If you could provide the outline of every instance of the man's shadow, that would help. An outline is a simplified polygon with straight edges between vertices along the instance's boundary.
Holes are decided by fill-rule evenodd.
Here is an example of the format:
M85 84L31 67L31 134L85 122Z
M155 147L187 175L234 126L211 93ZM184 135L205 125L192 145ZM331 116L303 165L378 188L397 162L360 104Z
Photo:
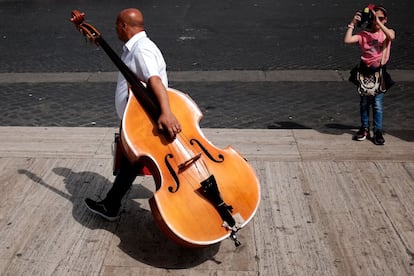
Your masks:
M67 192L62 191L45 182L42 178L31 172L23 169L18 170L19 174L24 174L35 182L72 202L73 207L72 212L74 219L82 225L90 229L104 229L118 236L120 240L118 247L129 256L141 262L155 267L177 269L194 267L208 260L221 263L213 258L219 249L220 244L216 244L205 248L188 248L182 247L167 239L159 229L154 220L150 211L142 208L133 198L150 198L153 192L140 185L133 185L127 197L126 207L121 212L121 216L120 220L113 222L109 222L90 212L86 207L83 201L86 196L104 195L112 184L108 179L94 172L75 172L68 168L57 167L52 170L56 174L64 177L64 181Z
M324 127L315 130L319 132L324 134L335 135L349 134L353 135L354 133L353 129L357 128L358 127L348 125L333 123L329 124L325 124ZM268 129L312 129L311 127L298 123L294 121L279 121L267 126Z

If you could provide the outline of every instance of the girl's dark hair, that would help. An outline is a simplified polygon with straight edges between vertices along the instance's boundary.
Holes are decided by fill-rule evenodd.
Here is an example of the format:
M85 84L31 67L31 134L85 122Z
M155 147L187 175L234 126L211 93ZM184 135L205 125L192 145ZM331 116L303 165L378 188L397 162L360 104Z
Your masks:
M387 18L387 11L383 5L374 5L376 6L372 9L375 11L378 11L379 10L383 12L385 18L386 16Z

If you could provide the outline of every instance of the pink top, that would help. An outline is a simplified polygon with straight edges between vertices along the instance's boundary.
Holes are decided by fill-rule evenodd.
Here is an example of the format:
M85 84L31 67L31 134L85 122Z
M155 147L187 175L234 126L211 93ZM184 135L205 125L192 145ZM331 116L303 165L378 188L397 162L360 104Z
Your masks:
M384 41L386 37L384 33L380 31L373 33L366 31L362 31L358 33L359 37L359 44L361 48L362 54L361 59L368 67L372 66L375 67L379 67L381 63L382 56L382 52L384 47ZM389 60L391 44L389 40L388 44L389 46L386 52L385 59L383 64L386 64Z

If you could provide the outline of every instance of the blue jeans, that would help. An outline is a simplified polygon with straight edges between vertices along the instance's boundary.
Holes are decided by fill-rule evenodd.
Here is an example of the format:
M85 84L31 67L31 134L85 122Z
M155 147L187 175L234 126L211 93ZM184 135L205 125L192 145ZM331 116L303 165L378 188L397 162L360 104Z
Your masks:
M373 123L374 131L382 131L383 106L382 104L384 95L385 94L381 93L375 96L360 96L360 114L362 127L367 128L369 128L369 121L370 107L372 104L373 114Z

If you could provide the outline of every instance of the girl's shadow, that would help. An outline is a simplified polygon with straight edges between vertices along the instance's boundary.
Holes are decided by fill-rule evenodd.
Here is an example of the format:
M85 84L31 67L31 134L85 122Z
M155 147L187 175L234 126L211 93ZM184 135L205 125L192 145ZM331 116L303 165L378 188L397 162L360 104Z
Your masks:
M155 267L177 269L194 267L208 260L220 263L213 258L219 249L220 245L218 244L203 248L187 248L177 245L166 238L156 225L151 212L140 207L140 204L132 199L137 198L150 198L153 192L140 185L133 185L130 191L123 209L121 212L121 217L119 221L111 222L107 221L92 213L87 209L83 202L85 197L94 197L96 194L104 196L112 184L108 179L94 172L75 172L68 168L57 167L53 168L53 172L64 177L64 181L67 192L61 191L45 182L35 174L23 169L17 171L21 174L24 174L35 182L63 197L72 202L73 208L72 212L74 219L82 225L91 229L104 229L118 236L120 240L118 247L131 257L139 261Z

